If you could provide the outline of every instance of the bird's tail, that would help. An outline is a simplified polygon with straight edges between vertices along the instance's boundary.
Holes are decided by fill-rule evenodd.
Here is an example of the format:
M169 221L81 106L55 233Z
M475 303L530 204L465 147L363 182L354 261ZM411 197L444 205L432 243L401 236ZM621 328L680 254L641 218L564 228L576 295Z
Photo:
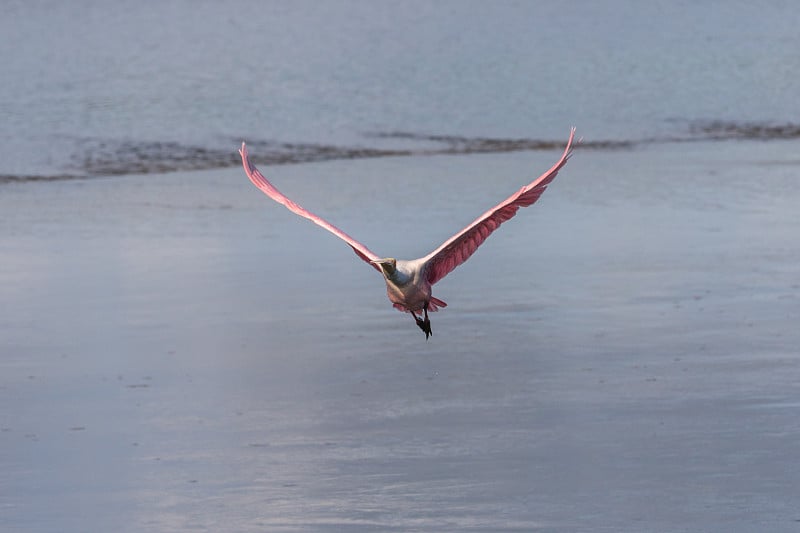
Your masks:
M434 297L431 297L429 303L429 311L437 311L439 307L443 308L448 306L447 305L444 301Z
M431 297L429 301L428 307L428 311L431 312L437 311L440 307L441 308L447 307L447 304L443 301L435 297ZM396 309L402 312L410 313L412 311L403 305L398 303L394 303L393 306ZM416 312L422 312L420 310Z

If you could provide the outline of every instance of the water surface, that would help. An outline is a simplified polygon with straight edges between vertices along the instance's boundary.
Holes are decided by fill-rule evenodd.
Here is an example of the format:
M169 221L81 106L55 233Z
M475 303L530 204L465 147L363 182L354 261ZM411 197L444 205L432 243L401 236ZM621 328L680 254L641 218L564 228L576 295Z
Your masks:
M4 75L0 100L0 531L514 531L795 532L800 524L798 312L799 305L798 11L792 3L486 2L95 2L5 2L0 31ZM502 228L471 259L434 288L449 307L433 316L434 336L428 343L409 317L390 309L381 279L335 238L266 199L245 180L234 152L243 138L279 188L386 256L421 257L484 210L554 163L573 123L585 141L541 200Z
M161 172L236 165L235 148L242 139L258 144L266 162L289 162L447 149L435 136L522 141L523 148L560 141L569 125L578 124L586 140L591 143L718 137L798 138L798 11L787 2L674 3L606 2L436 2L368 3L347 1L323 6L315 2L171 2L155 4L121 0L114 2L79 1L68 3L7 2L0 28L4 75L0 98L0 178L5 180Z
M434 335L428 343L409 317L390 309L380 278L338 240L262 197L234 170L6 185L0 198L6 236L2 244L0 418L2 527L10 531L160 530L313 531L795 531L800 520L797 463L798 332L797 165L778 143L744 142L615 151L578 151L539 203L502 227L471 259L434 288L450 307L432 316ZM276 167L272 176L286 191L362 239L378 252L410 258L429 251L499 194L519 186L519 177L551 164L556 151L462 156L381 158ZM418 190L436 202L438 209L407 210ZM384 192L392 179L410 185L392 196Z

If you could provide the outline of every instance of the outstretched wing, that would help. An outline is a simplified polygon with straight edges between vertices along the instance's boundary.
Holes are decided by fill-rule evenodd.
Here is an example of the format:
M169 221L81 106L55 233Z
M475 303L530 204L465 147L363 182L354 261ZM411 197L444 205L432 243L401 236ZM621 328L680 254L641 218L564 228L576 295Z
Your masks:
M264 193L271 198L296 214L306 218L330 232L346 242L360 258L380 272L380 267L369 262L380 258L364 245L330 223L293 202L274 187L252 163L249 159L245 143L243 143L239 151L245 172L252 183Z
M545 173L496 206L487 211L458 233L452 237L423 259L427 261L426 272L428 282L434 284L468 259L493 231L497 229L502 223L512 218L520 207L526 207L536 202L548 185L556 176L558 172L565 164L571 154L575 130L573 126L563 154L559 161Z

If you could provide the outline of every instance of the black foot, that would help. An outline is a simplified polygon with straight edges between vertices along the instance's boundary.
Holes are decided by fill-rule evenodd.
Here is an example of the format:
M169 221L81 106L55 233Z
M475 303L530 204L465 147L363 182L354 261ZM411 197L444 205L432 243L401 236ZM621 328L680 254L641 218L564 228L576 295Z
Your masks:
M426 341L432 334L431 323L428 316L428 304L426 303L423 309L424 313L424 319L420 318L414 312L412 314L418 327L424 332L426 336Z
M430 320L426 317L424 320L414 315L415 320L418 327L424 332L426 336L426 341L432 334L431 325Z

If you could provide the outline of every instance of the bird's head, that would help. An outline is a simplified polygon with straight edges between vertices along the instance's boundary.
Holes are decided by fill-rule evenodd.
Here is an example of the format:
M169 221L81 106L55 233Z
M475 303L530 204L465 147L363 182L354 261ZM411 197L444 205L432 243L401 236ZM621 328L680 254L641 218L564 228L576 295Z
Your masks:
M372 264L378 265L386 276L390 276L394 274L396 270L396 262L397 262L395 258L382 258L375 260L371 261Z

